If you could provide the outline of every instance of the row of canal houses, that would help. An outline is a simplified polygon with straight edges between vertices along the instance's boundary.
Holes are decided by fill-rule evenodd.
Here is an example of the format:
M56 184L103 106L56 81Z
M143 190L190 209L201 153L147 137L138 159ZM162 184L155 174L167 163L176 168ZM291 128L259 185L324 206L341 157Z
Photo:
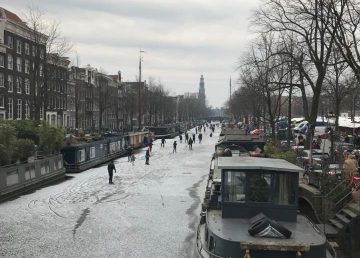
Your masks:
M146 108L143 105L148 89L146 82L123 82L120 71L112 75L105 74L89 64L84 67L71 66L69 59L54 53L46 53L48 36L32 30L18 15L0 7L0 120L24 120L29 119L46 120L49 124L66 128L70 130L75 129L87 131L123 131L130 130L139 124L138 118L141 118L140 125L149 120ZM160 116L155 119L160 124L164 123L164 118ZM172 121L166 121L167 123L176 122L176 115L170 115ZM176 97L172 97L172 103L176 103Z
M50 182L64 178L66 172L79 172L126 154L129 146L133 148L139 148L146 145L154 136L149 130L133 131L132 129L146 123L150 119L143 104L147 94L147 87L146 82L123 82L120 71L114 75L108 75L89 65L84 67L70 66L70 60L55 53L47 53L46 47L48 36L33 30L16 14L0 7L0 120L44 120L51 125L64 127L69 131L81 131L85 133L90 133L96 131L109 131L113 134L100 140L79 143L63 148L62 153L45 157L39 156L35 153L27 162L0 167L0 201ZM180 130L179 124L160 128L164 135L160 137L174 137ZM164 123L160 116L155 118L158 124ZM176 115L170 115L172 119L176 120ZM176 103L176 99L171 99L172 103ZM165 121L169 123L176 121Z

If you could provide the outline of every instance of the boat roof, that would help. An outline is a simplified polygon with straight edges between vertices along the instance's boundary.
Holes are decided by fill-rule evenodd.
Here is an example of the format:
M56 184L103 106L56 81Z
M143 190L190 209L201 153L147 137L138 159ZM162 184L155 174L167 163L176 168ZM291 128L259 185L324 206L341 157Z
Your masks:
M294 246L299 246L303 248L303 250L309 250L310 246L323 245L326 241L325 236L317 230L311 222L303 215L297 215L297 222L276 221L292 232L291 238L287 239L282 239L262 237L254 237L249 234L248 230L251 226L250 219L234 218L222 218L221 210L209 210L207 216L208 228L219 237L229 241L240 242L240 245L247 246L260 246L263 248L271 248L271 246L283 247L284 248Z
M251 170L260 169L265 170L280 171L298 173L303 172L303 169L289 162L282 159L263 158L255 157L238 157L218 157L218 162L217 164L219 169L240 169Z
M223 141L230 142L241 142L239 141L246 142L255 142L264 143L264 140L258 136L245 135L235 134L228 134L230 135L226 135L220 136L218 143L225 142Z

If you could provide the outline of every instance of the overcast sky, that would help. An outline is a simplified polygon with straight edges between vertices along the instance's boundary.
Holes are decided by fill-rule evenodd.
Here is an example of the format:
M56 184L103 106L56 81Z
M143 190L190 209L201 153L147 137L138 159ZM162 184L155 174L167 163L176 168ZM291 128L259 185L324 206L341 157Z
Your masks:
M208 104L214 107L222 107L229 95L229 80L230 76L235 80L238 76L236 70L236 61L246 48L251 36L249 32L249 19L253 10L258 4L259 0L31 0L2 0L3 7L23 17L29 5L36 6L45 13L47 17L61 21L61 32L74 44L73 52L69 55L73 62L79 55L79 66L91 65L97 68L101 68L111 75L120 70L125 81L134 81L138 74L139 48L147 51L143 55L143 78L147 79L151 76L162 83L173 95L188 92L197 92L201 73L205 79L205 88Z

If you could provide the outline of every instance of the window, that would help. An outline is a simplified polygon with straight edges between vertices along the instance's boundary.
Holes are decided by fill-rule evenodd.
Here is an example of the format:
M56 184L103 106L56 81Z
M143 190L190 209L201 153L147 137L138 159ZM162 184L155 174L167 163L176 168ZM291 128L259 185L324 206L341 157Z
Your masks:
M17 119L20 120L22 119L22 99L18 99L17 102Z
M30 55L30 47L29 43L25 43L25 53L26 55Z
M22 91L22 87L21 89L22 85L22 78L21 77L17 77L16 80L16 85L17 93L20 93L21 95Z
M43 120L44 118L44 109L42 106L40 109L40 120Z
M16 52L19 54L21 54L22 50L21 41L19 40L16 41L16 45L17 49L16 47Z
M8 69L13 70L13 59L12 55L8 55L7 58L7 65Z
M44 49L40 49L40 58L43 59L45 58L45 53Z
M11 36L7 36L7 45L9 48L13 48L13 38Z
M251 202L270 202L271 200L271 194L272 190L271 187L271 174L259 173L251 173L253 174L248 174L248 181L249 187L248 200Z
M25 104L25 119L30 119L30 108L29 101L26 101Z
M17 71L21 72L22 70L21 58L19 57L17 57Z
M245 172L238 172L228 171L226 172L225 173L225 180L224 199L225 201L238 202L245 202L246 180L246 176Z
M12 98L8 98L8 119L11 120L13 119L13 100Z
M25 73L28 74L30 73L30 61L25 59Z
M0 95L0 108L4 108L5 106L5 102L4 104L5 99L4 101L4 95Z
M297 178L295 175L279 174L275 174L274 177L274 184L275 188L274 193L274 201L276 204L283 205L288 205L295 204L296 201L295 196L296 196Z
M4 73L0 73L0 87L4 87L5 86L4 82L5 84L4 80L5 81L4 77Z
M8 92L13 92L13 76L12 75L8 75Z
M3 55L0 55L0 67L4 67L5 63L5 59Z
M36 47L34 44L32 47L32 56L34 56L35 57L37 53Z
M25 81L25 94L29 95L30 93L30 79L26 78Z
M41 171L40 169L41 175L45 175L45 174L49 173L50 168L49 166L49 162L44 162L46 163L42 163L41 166Z
M31 167L26 167L25 170L25 180L29 180L34 178L36 177L35 174L35 166L29 166Z

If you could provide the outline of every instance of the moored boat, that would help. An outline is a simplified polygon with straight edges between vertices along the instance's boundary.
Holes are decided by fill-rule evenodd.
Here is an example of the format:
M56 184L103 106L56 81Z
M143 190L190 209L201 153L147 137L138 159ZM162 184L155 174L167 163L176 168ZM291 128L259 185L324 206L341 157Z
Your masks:
M263 258L336 258L336 253L324 235L308 218L298 213L298 206L297 202L299 175L302 169L284 160L233 156L231 157L218 157L212 160L209 178L202 207L201 217L197 232L196 244L198 256L203 258L240 257Z

